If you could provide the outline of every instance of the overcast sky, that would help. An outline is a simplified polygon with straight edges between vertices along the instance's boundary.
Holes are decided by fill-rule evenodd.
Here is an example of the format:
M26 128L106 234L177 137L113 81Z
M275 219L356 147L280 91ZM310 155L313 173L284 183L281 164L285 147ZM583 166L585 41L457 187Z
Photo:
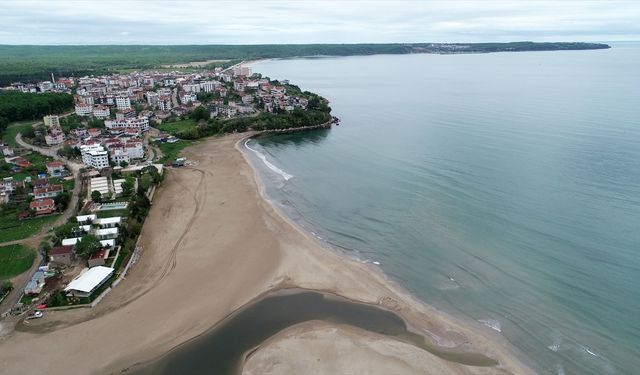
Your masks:
M146 1L140 0L118 1L40 1L0 0L0 44L253 44L276 43L350 43L522 41L599 41L640 40L640 0L618 1L527 1L523 0L483 1L191 1Z

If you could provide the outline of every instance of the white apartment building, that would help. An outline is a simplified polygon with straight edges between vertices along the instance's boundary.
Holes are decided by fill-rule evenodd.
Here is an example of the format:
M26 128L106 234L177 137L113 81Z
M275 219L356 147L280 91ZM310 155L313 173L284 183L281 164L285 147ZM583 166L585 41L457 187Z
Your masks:
M192 93L183 93L185 92L181 93L180 100L182 104L186 104L195 102L196 100L197 102L197 98L196 94Z
M59 120L59 116L55 115L47 115L49 116L44 116L43 120L44 124L48 127L59 127L60 123Z
M134 141L128 141L125 146L125 149L130 159L140 159L144 157L144 150L142 142Z
M110 117L110 111L108 107L99 105L93 108L93 115L97 118L101 119L105 119Z
M94 99L94 97L90 95L82 95L80 98L80 100L84 103L89 105L93 105L95 104Z
M111 161L118 165L122 162L130 163L130 158L127 152L124 148L115 148L111 150Z
M133 128L138 129L142 132L148 131L149 127L149 122L148 117L144 116L140 116L136 118L126 118L119 120L105 120L105 127L110 130L117 130L124 131L125 128Z
M92 167L97 169L101 169L109 167L108 153L102 146L98 145L82 145L80 148L82 156L83 163L89 167Z
M161 96L159 97L158 108L161 110L167 112L165 111L170 111L172 108L172 103L171 96Z
M186 92L188 92L197 93L201 91L201 87L200 84L196 83L192 84L186 84L182 85L183 90Z
M201 82L200 85L202 91L207 92L207 93L215 91L216 87L220 85L220 83L216 81L207 81L205 82Z
M115 98L115 102L118 109L121 110L126 109L130 109L131 105L130 98L126 96L119 96Z
M152 106L156 106L157 105L159 101L159 97L158 93L151 91L149 91L145 93L145 95L147 99L148 104Z
M53 127L45 136L45 141L47 145L56 145L60 144L64 142L64 133L57 127Z
M81 103L75 105L75 111L76 115L81 116L89 116L93 113L93 109L91 105Z

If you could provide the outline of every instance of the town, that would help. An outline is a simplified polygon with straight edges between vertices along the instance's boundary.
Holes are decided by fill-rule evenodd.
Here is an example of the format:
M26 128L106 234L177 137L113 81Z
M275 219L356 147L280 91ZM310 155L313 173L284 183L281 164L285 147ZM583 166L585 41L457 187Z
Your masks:
M0 207L0 249L5 248L6 269L0 278L10 278L12 282L4 281L0 287L0 302L4 312L29 319L42 318L47 309L61 309L94 306L123 276L142 250L137 241L157 185L162 182L164 169L196 162L178 158L178 152L207 127L226 132L237 131L232 120L258 119L269 115L282 117L263 118L263 123L298 114L297 127L307 119L302 116L324 106L316 122L321 126L336 121L329 116L325 101L314 94L301 91L287 81L280 82L252 73L250 66L240 63L227 68L217 67L210 70L180 71L148 71L81 77L51 77L50 81L28 84L18 83L2 88L3 92L39 94L54 93L73 95L73 107L62 113L48 113L39 121L16 124L17 131L6 133L0 145L4 159L1 166ZM280 122L278 128L291 125Z

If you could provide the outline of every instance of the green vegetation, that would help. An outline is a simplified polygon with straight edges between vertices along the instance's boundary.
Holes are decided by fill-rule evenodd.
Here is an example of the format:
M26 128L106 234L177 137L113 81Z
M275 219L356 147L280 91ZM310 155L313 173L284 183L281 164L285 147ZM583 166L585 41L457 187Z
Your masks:
M2 91L0 94L0 133L3 133L8 126L10 122L25 120L35 120L40 119L45 115L56 113L61 113L69 109L73 106L73 96L69 94L57 93L45 93L41 94L16 92L10 91Z
M127 217L129 212L128 209L123 209L121 210L107 210L97 211L96 214L98 218L103 218L116 217L120 216L121 217Z
M0 247L0 279L10 278L26 271L31 267L36 256L34 251L21 244L4 246Z
M27 129L32 129L32 121L27 122L19 122L9 125L3 132L0 128L0 133L2 133L2 138L3 142L13 147L19 147L15 140L16 135L19 133L25 133Z
M17 212L12 210L4 210L0 215L0 243L23 239L29 237L38 232L46 225L52 224L60 215L52 215L17 221Z
M609 48L607 44L587 43L549 43L516 42L512 43L457 43L453 44L431 43L356 44L240 45L194 45L152 46L147 45L105 46L48 46L4 45L0 46L0 87L16 81L29 82L50 79L51 73L61 76L80 76L90 74L100 74L117 71L154 68L164 65L211 60L245 60L263 58L280 58L300 56L342 56L386 54L431 53L476 53L506 51L525 51L595 49ZM228 65L233 62L227 62L223 65Z
M159 145L159 147L163 155L159 162L163 163L176 159L181 151L185 148L193 144L193 141L185 140L179 140L178 142L172 143L163 143Z
M82 258L87 259L94 253L98 251L101 247L100 241L95 235L90 234L83 237L76 245L74 249L75 253Z
M165 121L156 127L162 131L167 132L174 135L184 130L188 130L195 129L197 125L196 121L192 119L184 119L186 120L172 121Z

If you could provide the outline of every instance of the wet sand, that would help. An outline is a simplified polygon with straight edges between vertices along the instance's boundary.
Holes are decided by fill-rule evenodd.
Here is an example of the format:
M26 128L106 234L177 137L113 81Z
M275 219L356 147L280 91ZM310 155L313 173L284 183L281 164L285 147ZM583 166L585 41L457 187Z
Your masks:
M499 336L459 322L418 302L386 279L382 273L366 265L331 252L287 220L260 196L253 170L236 147L243 135L232 135L204 140L183 152L187 158L199 161L193 168L169 170L164 184L157 193L140 241L144 249L142 256L128 277L94 309L47 313L46 317L0 338L0 365L4 372L14 374L56 374L119 373L135 364L152 360L180 344L204 332L238 308L269 290L285 287L298 287L335 293L353 300L381 305L403 317L415 332L425 334L440 345L481 353L499 361L500 366L492 368L467 366L446 361L421 350L414 355L397 356L399 342L346 327L326 335L327 325L320 330L312 325L304 324L278 334L252 354L247 365L247 373L272 367L271 373L303 366L309 374L330 371L328 365L341 363L346 373L367 373L363 365L354 363L352 368L328 349L336 339L342 344L340 353L357 353L360 362L382 363L384 358L393 358L382 367L398 374L410 367L427 374L429 369L447 369L443 373L531 373L514 356ZM292 354L306 352L320 357L315 363Z

